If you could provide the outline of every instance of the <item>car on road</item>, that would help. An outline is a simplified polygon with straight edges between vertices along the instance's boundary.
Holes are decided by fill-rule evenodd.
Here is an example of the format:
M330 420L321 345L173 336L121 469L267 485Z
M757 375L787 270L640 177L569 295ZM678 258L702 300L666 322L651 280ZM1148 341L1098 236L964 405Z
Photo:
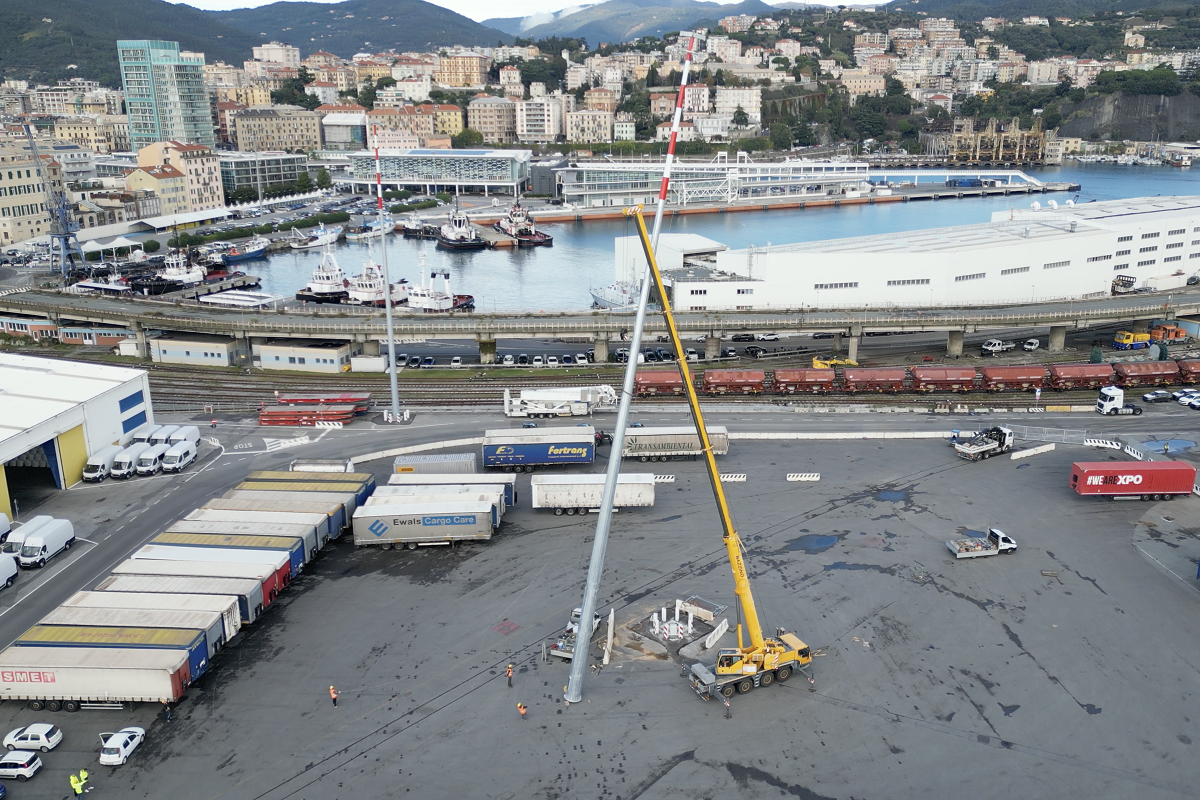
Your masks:
M529 356L523 353L518 355L516 363L519 365L530 365Z
M1200 396L1200 391L1192 390L1181 392L1182 393L1176 393L1176 400L1181 405L1188 405L1193 400Z
M538 355L533 357L532 362L532 367L543 367L543 360L542 356Z
M762 347L752 345L743 349L746 355L753 358L761 358L768 351Z
M1007 351L1014 350L1016 346L1015 342L1007 340L989 339L983 343L981 348L984 355L990 355L994 356Z
M22 783L32 777L42 768L43 764L39 756L36 752L24 750L14 750L5 754L0 760L0 778L15 779Z
M732 348L725 348L722 352L722 358L737 358L737 351Z
M456 369L463 367L463 362L462 357L454 356L451 360L450 364L451 368Z
M418 368L421 363L421 358L418 356L413 356L408 359L406 366L412 368Z
M50 723L36 723L8 732L3 741L4 747L8 750L39 750L43 752L48 752L60 744L63 738L62 730Z
M426 356L421 362L420 366L422 369L431 368L435 365L436 362L434 357L430 356Z
M538 427L536 423L531 421L527 421L522 423L522 428L536 428Z
M117 766L125 763L136 748L141 744L145 737L145 729L138 727L126 727L115 733L101 733L102 748L99 758L99 764L109 766Z
M752 334L744 333L742 334L735 334L731 336L731 341L736 342L751 342L755 341L755 336Z
M513 355L509 354L504 356L502 360L503 365L510 366L515 365L515 360Z
M634 423L630 423L630 427L633 428L643 428L644 424L640 422L632 422Z
M687 348L685 351L686 359L689 361L694 362L699 360L699 356L696 350L692 348Z
M833 339L835 336L835 334L831 332L814 332L811 337L813 339Z
M1195 389L1182 389L1172 392L1171 395L1172 399L1178 400L1185 395L1194 394L1198 391Z
M761 341L765 342L767 341L776 342L780 340L778 335L774 333L766 333L764 334L759 334L755 337L757 341Z
M1143 401L1147 403L1152 403L1167 402L1173 399L1171 393L1165 390L1155 390L1142 396Z
M1186 405L1190 408L1194 410L1200 410L1200 395L1197 395L1190 400Z
M1028 352L1037 351L1040 347L1040 340L1035 338L1027 339L1023 344L1023 350Z
M588 363L591 359L586 355L581 353L574 356L574 363L578 365L584 364Z

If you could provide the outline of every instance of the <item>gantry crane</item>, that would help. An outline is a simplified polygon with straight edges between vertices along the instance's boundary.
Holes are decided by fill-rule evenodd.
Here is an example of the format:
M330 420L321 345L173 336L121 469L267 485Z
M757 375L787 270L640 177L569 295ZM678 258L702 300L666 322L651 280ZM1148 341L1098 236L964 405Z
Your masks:
M46 208L50 216L51 259L59 258L58 267L61 275L65 277L69 271L70 261L69 254L74 253L79 257L80 267L85 266L86 262L75 235L80 228L73 215L70 204L63 191L57 188L50 179L48 167L42 160L31 126L26 124L24 129L37 174L42 179L46 200ZM57 244L57 256L54 254Z
M760 624L743 556L743 545L733 523L687 360L680 357L678 363L692 416L700 439L709 478L722 524L724 541L735 578L735 589L741 621L737 625L738 647L718 649L716 663L712 668L698 663L691 666L690 678L693 688L706 700L719 693L727 698L736 692L747 693L755 687L788 680L797 669L812 678L809 671L812 659L809 647L795 635L778 629L774 638L765 637ZM624 212L635 219L654 285L662 302L662 310L676 354L684 352L668 296L663 284L640 206ZM744 642L743 627L750 643Z

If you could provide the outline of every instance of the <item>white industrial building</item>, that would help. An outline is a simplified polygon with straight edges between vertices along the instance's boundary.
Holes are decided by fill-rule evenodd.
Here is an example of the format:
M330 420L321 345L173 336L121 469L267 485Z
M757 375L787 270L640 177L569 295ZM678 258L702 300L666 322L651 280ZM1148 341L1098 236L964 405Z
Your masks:
M79 482L88 455L112 444L126 444L140 426L154 422L147 373L142 370L96 364L0 353L0 512L13 516L8 477L16 470L48 470L55 486L61 490Z
M246 363L250 355L242 340L212 335L188 333L168 333L148 340L149 356L153 362L214 366L240 366Z
M1078 205L1039 207L995 213L991 223L792 244L713 251L710 257L673 259L666 278L674 287L674 306L683 310L846 308L915 308L981 306L1110 296L1115 278L1126 275L1134 287L1165 291L1185 285L1200 269L1200 196L1116 200ZM617 280L641 277L645 265L617 242Z

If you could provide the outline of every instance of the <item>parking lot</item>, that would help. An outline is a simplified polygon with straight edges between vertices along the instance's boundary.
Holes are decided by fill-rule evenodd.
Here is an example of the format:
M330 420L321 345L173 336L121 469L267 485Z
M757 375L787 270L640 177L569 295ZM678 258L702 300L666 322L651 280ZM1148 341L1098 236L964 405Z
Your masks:
M310 566L267 614L216 657L213 670L192 687L168 724L155 709L52 715L67 733L41 776L11 789L14 797L62 797L68 773L95 757L96 734L132 724L148 727L148 740L125 767L90 769L97 790L158 796L251 798L392 796L690 798L778 792L808 798L892 797L913 792L934 796L1192 796L1200 643L1195 575L1200 521L1196 498L1173 503L1116 503L1078 497L1065 488L1070 462L1110 457L1070 446L1023 461L964 462L939 440L735 441L720 467L749 477L725 486L742 535L762 625L790 629L818 651L813 692L802 679L733 697L731 712L692 693L675 658L645 633L649 612L694 594L733 607L733 583L702 465L687 460L654 465L677 482L659 485L656 505L616 515L599 610L617 612L614 661L586 678L583 703L564 708L565 664L541 662L542 642L560 630L579 597L596 518L560 517L528 508L528 483L493 542L451 550L357 551L345 537ZM276 466L293 457L359 453L380 446L379 433L348 430L305 451L264 453L257 430L235 427L221 432L226 455L205 451L195 480L120 485L111 509L96 487L49 502L71 508L99 549L76 553L54 584L2 600L5 642L20 633L42 596L94 585L109 565L165 524L253 469ZM1194 460L1190 418L1159 405L1152 416L1101 422L1141 442L1176 441L1171 453ZM943 542L991 526L1003 528L1020 546L1013 557L954 561ZM735 430L847 429L847 423L778 413L730 413L712 419ZM409 440L466 435L464 430L510 424L484 415L421 417ZM948 420L905 414L901 421L870 419L872 428L934 429ZM4 730L44 718L11 702L0 707ZM820 472L818 483L787 483L788 472ZM502 676L508 662L517 664L513 689ZM336 710L327 696L331 683L342 692ZM368 463L384 478L387 461Z

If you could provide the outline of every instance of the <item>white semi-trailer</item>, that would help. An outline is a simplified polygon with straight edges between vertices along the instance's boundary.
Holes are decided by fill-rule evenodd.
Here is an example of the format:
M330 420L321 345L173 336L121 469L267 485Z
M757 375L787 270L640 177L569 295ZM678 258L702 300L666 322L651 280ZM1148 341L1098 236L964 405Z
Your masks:
M586 514L590 509L598 509L600 505L606 476L602 474L585 474L561 475L536 475L531 477L531 504L533 508L553 509L556 515ZM655 479L653 474L619 474L614 499L614 508L649 507L655 503Z

